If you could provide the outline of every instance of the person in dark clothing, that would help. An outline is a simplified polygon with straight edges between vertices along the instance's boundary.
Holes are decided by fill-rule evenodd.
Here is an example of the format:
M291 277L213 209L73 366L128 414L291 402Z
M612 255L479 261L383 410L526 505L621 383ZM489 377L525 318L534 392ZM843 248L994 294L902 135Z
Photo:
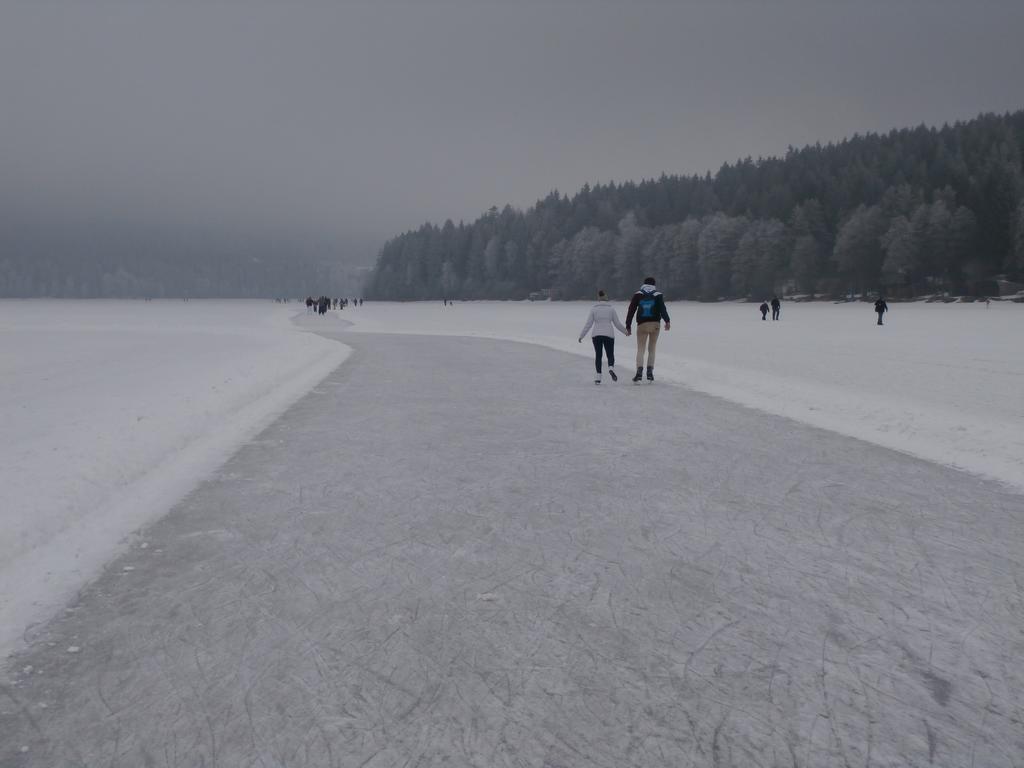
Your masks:
M670 330L670 320L664 301L663 294L656 289L654 277L646 277L640 289L632 297L625 323L627 336L631 334L631 326L635 315L637 324L637 344L636 373L632 381L637 384L641 381L644 364L644 357L646 348L646 375L648 381L654 382L653 370L657 340L661 329L661 321L664 320L666 332Z
M780 313L781 303L777 296L776 296L771 300L772 316L773 321L780 320Z
M888 311L887 303L881 295L874 305L874 310L877 315L877 325L883 325L883 314Z
M762 302L759 308L762 315L762 319L764 322L767 318L767 313L769 309L769 306L766 302Z

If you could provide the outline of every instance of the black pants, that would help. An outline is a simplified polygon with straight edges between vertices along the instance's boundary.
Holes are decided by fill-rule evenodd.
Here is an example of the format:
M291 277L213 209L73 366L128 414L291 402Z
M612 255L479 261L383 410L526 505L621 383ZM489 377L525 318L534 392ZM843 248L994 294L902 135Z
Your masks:
M614 337L594 335L592 339L595 352L595 364L597 373L601 373L602 369L602 348L607 356L609 368L614 367Z
M780 310L780 308L774 308L773 307L772 312L773 321L775 320L779 320Z
M878 319L877 320L877 325L883 325L883 312L878 312L877 315Z

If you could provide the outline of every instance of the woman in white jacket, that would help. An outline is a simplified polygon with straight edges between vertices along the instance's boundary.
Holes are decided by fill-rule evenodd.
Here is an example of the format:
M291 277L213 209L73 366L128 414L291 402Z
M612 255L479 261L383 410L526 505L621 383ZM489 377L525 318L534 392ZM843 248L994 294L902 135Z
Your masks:
M629 332L620 320L614 307L609 303L608 298L604 290L598 290L598 301L591 309L586 323L579 335L578 342L582 342L583 337L593 328L592 339L595 352L595 365L596 369L595 384L600 384L602 379L602 349L607 357L609 375L613 381L617 381L617 376L614 370L614 332L616 328L628 337Z

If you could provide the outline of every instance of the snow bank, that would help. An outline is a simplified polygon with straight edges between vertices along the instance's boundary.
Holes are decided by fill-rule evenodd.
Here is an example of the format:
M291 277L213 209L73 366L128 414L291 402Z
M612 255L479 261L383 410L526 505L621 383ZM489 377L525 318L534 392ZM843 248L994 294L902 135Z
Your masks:
M31 301L0 301L0 527L0 654L9 650L29 623L46 617L108 561L127 534L164 513L241 444L255 434L344 360L350 350L337 343L299 330L289 320L300 308L263 301Z
M669 302L673 328L658 340L657 377L755 408L1003 481L1024 490L1024 356L1020 353L1024 331L1024 307L1006 303L954 305L894 303L883 327L877 327L871 304L784 303L780 322L762 322L756 304ZM358 331L477 336L527 342L592 357L590 342L576 343L591 303L465 302L446 309L439 303L367 304L346 314ZM617 336L618 367L623 373L633 370L635 341ZM588 381L591 368L581 361L580 378ZM624 320L626 305L617 303Z

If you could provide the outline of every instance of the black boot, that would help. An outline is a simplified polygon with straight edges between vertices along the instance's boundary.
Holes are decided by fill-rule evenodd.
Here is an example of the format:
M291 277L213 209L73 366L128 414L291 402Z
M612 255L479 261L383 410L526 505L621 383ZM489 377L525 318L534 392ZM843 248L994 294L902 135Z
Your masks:
M636 373L632 380L635 384L641 382L643 369L639 366L636 370Z
M646 370L646 375L648 382L654 382L653 368L654 367L648 366Z

